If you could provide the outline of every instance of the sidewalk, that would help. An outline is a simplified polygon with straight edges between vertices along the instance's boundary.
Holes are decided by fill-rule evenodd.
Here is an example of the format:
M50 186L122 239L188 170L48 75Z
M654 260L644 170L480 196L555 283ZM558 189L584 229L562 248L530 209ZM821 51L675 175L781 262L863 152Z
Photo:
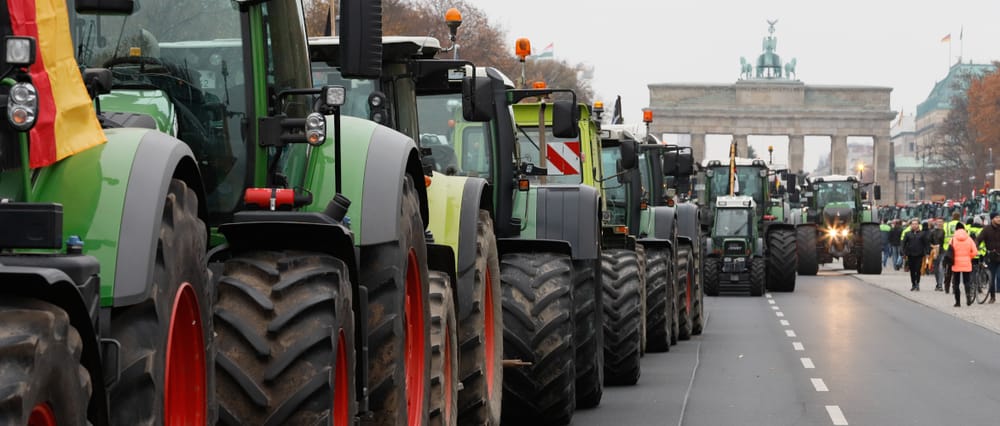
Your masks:
M954 294L934 291L936 283L934 275L926 275L921 278L920 291L914 292L909 291L910 287L909 273L901 270L896 272L891 266L882 270L882 275L873 275L849 274L861 281L888 290L913 301L976 324L1000 334L1000 302L993 304L979 304L975 302L970 306L965 305L965 296L964 285L962 291L962 305L959 309L954 307ZM839 268L840 264L827 265Z

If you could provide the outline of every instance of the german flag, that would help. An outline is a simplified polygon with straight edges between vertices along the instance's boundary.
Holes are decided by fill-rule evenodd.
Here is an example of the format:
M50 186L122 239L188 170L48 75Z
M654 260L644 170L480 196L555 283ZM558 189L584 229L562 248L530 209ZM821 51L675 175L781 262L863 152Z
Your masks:
M106 139L84 84L80 70L73 54L73 46L70 34L66 0L7 0L7 6L14 35L34 37L37 41L36 61L29 69L32 81L38 92L38 110L37 121L30 133L30 166L34 168L47 166L71 155L103 143Z

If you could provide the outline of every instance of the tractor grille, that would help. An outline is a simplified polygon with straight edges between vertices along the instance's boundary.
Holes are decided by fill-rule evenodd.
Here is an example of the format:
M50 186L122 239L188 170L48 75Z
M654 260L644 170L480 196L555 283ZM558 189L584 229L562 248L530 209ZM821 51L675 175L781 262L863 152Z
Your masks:
M724 255L746 255L746 243L743 241L726 241L724 244Z

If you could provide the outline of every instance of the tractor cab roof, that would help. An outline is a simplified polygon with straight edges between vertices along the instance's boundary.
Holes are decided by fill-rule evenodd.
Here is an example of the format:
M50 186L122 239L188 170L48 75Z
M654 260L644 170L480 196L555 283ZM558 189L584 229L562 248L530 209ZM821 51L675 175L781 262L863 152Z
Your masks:
M752 196L719 196L716 200L716 207L723 208L755 208L756 204Z
M600 131L602 141L612 141L633 140L637 140L634 134L630 131L624 128L612 128L602 127Z
M386 36L382 38L383 50L383 61L390 62L401 62L410 59L432 59L441 49L440 43L435 37L419 36ZM323 37L309 37L310 54L313 61L324 61L330 63L339 63L339 37L323 36Z
M850 175L829 175L825 176L811 177L807 178L807 182L811 184L815 183L830 182L858 182L857 177Z
M754 166L766 168L768 167L765 161L760 159L736 158L735 161L737 166ZM729 167L729 161L711 160L705 162L705 166L710 168L713 167Z

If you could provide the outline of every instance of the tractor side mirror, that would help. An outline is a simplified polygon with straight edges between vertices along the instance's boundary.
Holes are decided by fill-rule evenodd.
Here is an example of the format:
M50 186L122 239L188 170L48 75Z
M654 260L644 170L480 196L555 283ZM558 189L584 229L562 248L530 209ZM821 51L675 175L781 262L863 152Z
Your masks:
M880 185L874 185L874 199L876 200L880 200L881 198L881 189Z
M340 55L341 73L344 78L355 78L376 79L381 76L383 47L382 40L382 5L380 0L342 0L340 8Z
M462 97L463 117L466 121L475 122L486 122L493 118L493 106L494 102L490 79L485 77L465 77L462 82Z
M92 97L99 95L112 93L111 92L113 80L111 71L103 68L88 68L83 71L83 79L86 86Z
M676 152L665 152L662 157L662 164L663 174L667 176L673 176L677 175L678 167L678 161Z
M688 153L677 152L677 162L676 171L678 176L688 176L694 173L694 163L693 154Z
M621 163L622 170L630 170L636 168L638 163L637 143L633 140L622 140L620 145Z
M128 15L133 14L134 9L134 0L75 0L75 8L76 12L82 14L103 14L107 15L112 14Z
M557 100L552 105L552 119L553 135L558 138L565 138L570 139L578 137L578 109L576 104L570 101Z

